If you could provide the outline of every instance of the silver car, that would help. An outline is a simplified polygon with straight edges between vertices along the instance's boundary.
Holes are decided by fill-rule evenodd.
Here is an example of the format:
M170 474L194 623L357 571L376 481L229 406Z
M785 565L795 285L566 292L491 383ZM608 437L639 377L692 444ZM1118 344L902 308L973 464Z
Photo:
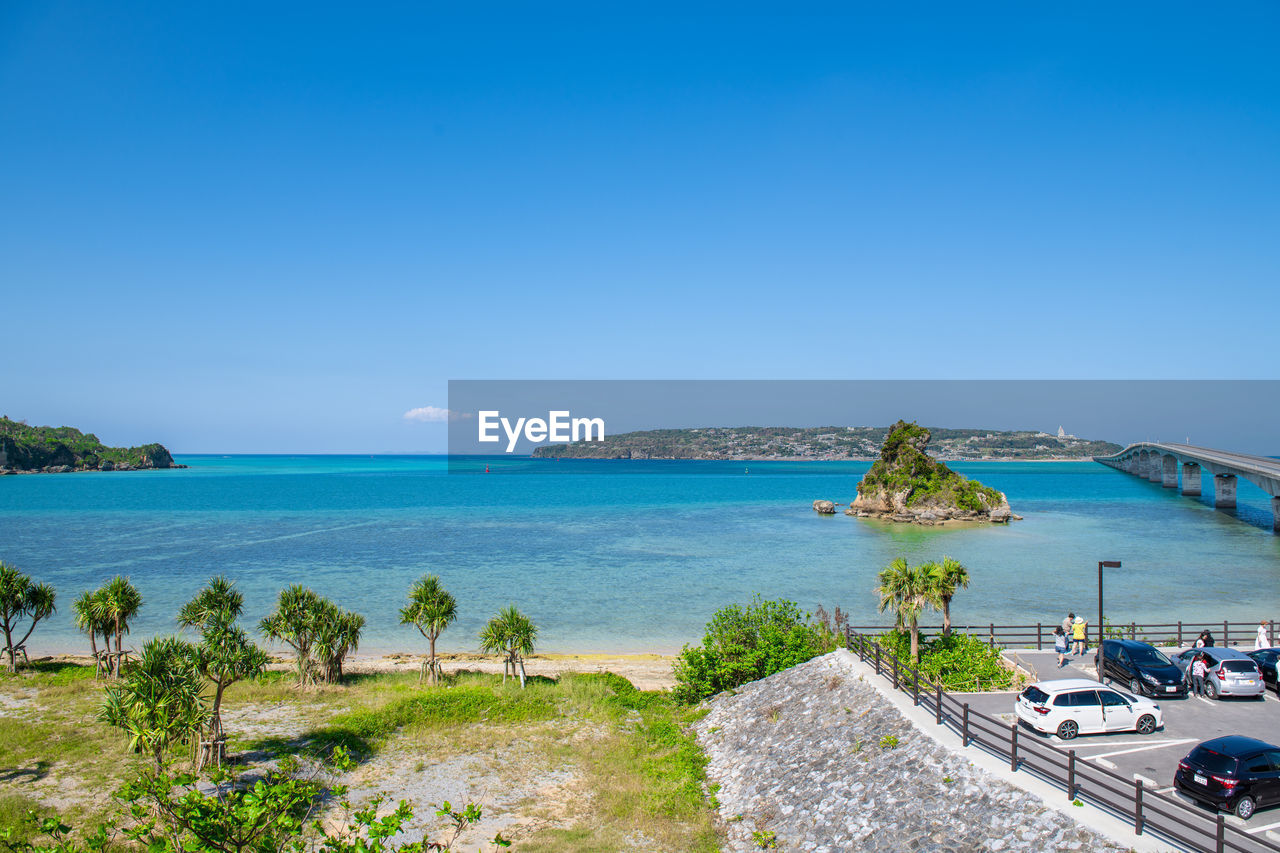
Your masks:
M1264 698L1265 683L1256 662L1244 653L1232 648L1209 646L1189 649L1173 656L1173 662L1186 676L1187 683L1191 684L1190 666L1196 654L1204 654L1208 666L1205 688L1209 698L1214 699L1224 696L1239 696Z

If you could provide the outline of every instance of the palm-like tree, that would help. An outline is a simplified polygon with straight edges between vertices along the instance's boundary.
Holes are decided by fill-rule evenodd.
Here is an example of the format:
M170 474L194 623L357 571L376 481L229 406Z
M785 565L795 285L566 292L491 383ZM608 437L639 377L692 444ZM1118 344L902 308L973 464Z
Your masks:
M929 564L943 616L943 636L949 636L951 632L950 603L957 590L968 587L970 580L969 571L959 561L945 555L941 562Z
M937 592L929 570L926 566L910 566L904 558L898 558L878 574L879 584L877 590L880 600L880 613L893 608L897 627L908 626L910 633L910 654L913 662L919 662L919 638L918 617L929 607L937 604Z
M518 666L521 687L525 687L526 677L524 663L524 656L533 653L538 627L512 604L490 619L480 634L482 652L505 654L503 683L505 683L509 670L514 678Z
M115 677L119 677L123 655L122 649L123 637L129 630L129 621L138 613L143 601L139 592L125 576L117 576L94 593L95 616L111 623L115 644L114 659L112 673Z
M136 752L150 752L159 772L163 767L164 754L171 744L187 742L200 731L208 711L202 694L203 680L198 668L196 649L173 636L147 641L137 662L120 682L107 688L99 719L124 730L129 737L129 748Z
M0 628L3 632L9 672L16 672L16 652L25 646L26 641L40 622L55 612L55 592L52 586L34 581L13 566L0 562ZM22 630L24 620L29 622L22 637L15 642L13 635Z
M235 682L256 676L263 671L268 661L267 655L255 645L235 622L242 610L243 596L227 578L217 576L179 611L178 622L184 628L194 628L201 632L201 641L195 648L197 669L215 688L208 724L210 748L202 751L197 764L208 762L220 763L224 749L225 737L220 716L220 708L225 690Z
M401 625L413 624L429 642L429 655L423 662L420 678L428 672L431 685L436 683L441 670L436 654L436 642L439 635L457 618L457 608L454 596L444 589L437 575L432 574L421 577L409 590L409 604L401 610Z
M96 663L95 678L99 678L110 672L109 655L113 623L103 615L103 607L97 602L102 590L93 592L86 590L73 602L74 623L78 629L89 636L91 643L91 651ZM97 641L99 634L103 640L103 650L99 652Z
M315 682L315 667L312 658L312 649L326 614L321 603L323 599L311 590L300 585L292 585L279 593L276 611L261 620L259 630L268 639L285 643L294 649L299 688Z
M197 628L201 630L221 624L230 624L241 616L243 604L243 595L234 587L234 583L223 576L214 576L204 588L179 611L178 622L184 628Z
M324 665L324 680L328 683L341 683L343 675L342 667L346 656L357 650L360 636L366 620L362 615L349 611L344 611L325 599L324 604L325 617L321 620L321 629L317 636L315 648L318 656Z

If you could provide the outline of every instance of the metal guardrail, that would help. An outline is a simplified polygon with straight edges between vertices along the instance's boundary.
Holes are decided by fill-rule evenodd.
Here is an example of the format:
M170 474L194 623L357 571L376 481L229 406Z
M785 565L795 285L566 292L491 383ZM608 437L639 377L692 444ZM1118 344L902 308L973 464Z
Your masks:
M1203 628L1214 634L1215 645L1226 646L1233 644L1252 646L1258 627L1258 622L1224 622L1194 622L1108 624L1103 632L1107 639L1133 639L1158 644L1170 641L1177 646L1191 645ZM984 639L991 647L1052 649L1054 642L1054 628L1060 623L1038 623L1027 625L1003 625L991 623L980 625L952 625L950 631ZM893 626L848 626L849 630L873 636L894 630ZM1276 635L1277 620L1269 620L1268 634L1274 645L1280 645L1280 638ZM918 628L922 634L929 633L940 634L943 626L922 626ZM1089 625L1088 644L1096 643L1097 626Z
M1141 780L1131 780L1077 758L1075 749L1061 749L1037 737L1027 735L1016 720L1011 725L971 709L969 705L946 693L940 683L924 681L918 670L903 663L898 657L852 626L846 629L847 648L881 675L890 679L894 689L910 694L913 705L933 711L936 724L957 733L965 747L975 745L1009 762L1010 771L1027 771L1063 789L1069 801L1084 800L1130 822L1136 835L1146 832L1194 851L1250 853L1280 853L1280 846L1227 824L1221 812L1211 819L1204 810L1145 787Z

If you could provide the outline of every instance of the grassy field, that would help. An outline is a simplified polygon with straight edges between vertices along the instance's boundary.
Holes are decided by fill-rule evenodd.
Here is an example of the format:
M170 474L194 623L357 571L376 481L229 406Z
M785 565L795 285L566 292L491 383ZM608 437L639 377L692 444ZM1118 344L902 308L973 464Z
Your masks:
M485 817L455 848L473 850L500 832L524 851L716 850L719 838L704 785L705 758L686 729L699 713L677 705L664 693L639 691L621 677L606 673L531 678L526 689L493 675L462 671L435 688L420 686L414 673L352 675L343 685L300 691L292 687L289 673L269 672L257 681L232 686L223 703L230 752L248 769L287 755L322 757L341 744L357 757L360 765L343 779L357 799L380 793L415 804L412 832L434 838L439 826L433 805L448 798L456 806L469 801L481 805ZM87 666L40 664L15 676L0 675L0 827L17 826L28 809L61 814L67 822L83 830L119 813L113 792L147 765L141 757L128 754L123 736L96 719L104 682L94 680ZM189 761L186 751L171 756L176 763Z

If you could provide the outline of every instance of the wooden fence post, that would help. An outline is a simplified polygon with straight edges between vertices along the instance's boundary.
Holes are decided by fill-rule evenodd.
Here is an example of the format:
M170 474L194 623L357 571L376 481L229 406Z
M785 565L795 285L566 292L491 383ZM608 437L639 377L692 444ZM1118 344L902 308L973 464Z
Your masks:
M900 679L899 661L895 652L892 656L893 666L893 687L895 690L899 689Z
M1223 647L1227 647L1230 645L1229 636L1229 622L1224 619L1223 626Z
M991 648L994 649L995 647L995 633L994 629L995 627L993 623L989 623L989 643Z
M1073 749L1068 751L1067 783L1068 797L1070 801L1075 801L1076 785L1075 779L1076 775L1076 751Z
M1130 639L1135 641L1136 637L1136 623L1131 622L1130 629Z
M1018 769L1018 722L1011 723L1011 743L1010 766L1010 770L1015 773Z
M942 725L942 697L943 691L941 682L939 681L936 685L935 702L935 707L936 725Z
M1135 792L1134 833L1141 836L1144 824L1143 813L1143 782L1139 779L1134 779Z
M911 671L913 679L913 706L918 707L920 703L919 686L919 675L918 671L913 669Z
M967 748L969 744L969 715L970 709L968 703L964 703L963 707L962 728L962 746Z
M1040 622L1037 622L1036 629L1036 647L1038 651L1042 650L1042 626Z
M879 645L877 642L874 646L875 654L875 674L879 675L881 671L881 650Z
M1225 845L1225 823L1223 813L1217 813L1216 828L1215 849L1216 853L1223 853Z
M1177 636L1176 638L1178 647L1181 647L1183 643L1183 629L1182 622L1180 619L1177 624Z

